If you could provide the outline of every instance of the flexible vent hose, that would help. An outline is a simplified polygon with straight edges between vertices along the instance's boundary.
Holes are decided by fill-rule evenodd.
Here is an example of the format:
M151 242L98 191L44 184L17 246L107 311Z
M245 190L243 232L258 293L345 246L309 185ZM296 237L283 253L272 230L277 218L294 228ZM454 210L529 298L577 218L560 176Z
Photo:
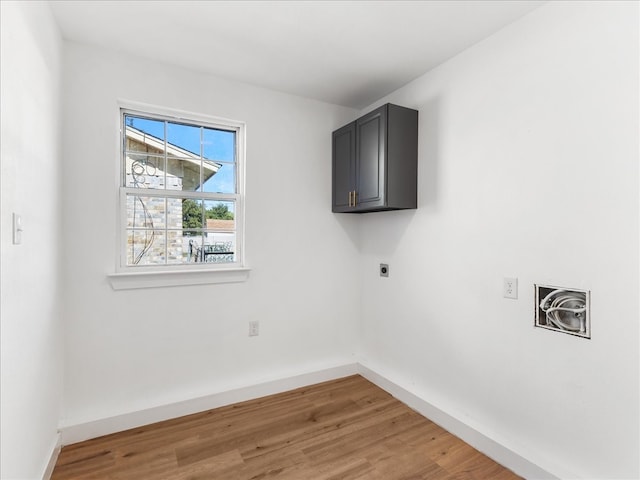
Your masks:
M584 293L557 289L549 293L540 303L539 307L546 315L547 323L552 325L562 330L574 332L585 333L586 329L586 296Z

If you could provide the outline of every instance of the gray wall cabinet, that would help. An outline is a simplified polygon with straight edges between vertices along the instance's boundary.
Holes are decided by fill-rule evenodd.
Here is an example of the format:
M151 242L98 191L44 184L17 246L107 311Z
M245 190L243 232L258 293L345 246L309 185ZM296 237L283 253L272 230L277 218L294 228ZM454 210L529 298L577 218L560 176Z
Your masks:
M417 154L418 132L418 111L391 104L386 104L333 132L332 137L332 211L346 213L362 213L379 211L417 208Z

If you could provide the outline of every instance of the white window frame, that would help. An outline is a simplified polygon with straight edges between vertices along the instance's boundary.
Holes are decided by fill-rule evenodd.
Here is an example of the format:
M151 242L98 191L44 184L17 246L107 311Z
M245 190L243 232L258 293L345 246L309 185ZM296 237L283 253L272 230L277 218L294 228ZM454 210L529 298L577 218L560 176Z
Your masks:
M130 102L120 102L118 110L118 197L116 265L115 273L108 275L112 287L116 290L168 286L239 282L247 280L250 269L245 264L245 146L246 124L242 122ZM148 197L173 198L201 198L214 201L234 200L235 204L234 218L235 222L235 261L227 263L197 263L166 265L127 265L127 217L126 202L127 194L141 194L140 189L123 185L125 176L124 119L126 114L146 117L151 119L192 125L235 132L235 144L236 190L234 194L223 194L155 189L144 189L143 196Z

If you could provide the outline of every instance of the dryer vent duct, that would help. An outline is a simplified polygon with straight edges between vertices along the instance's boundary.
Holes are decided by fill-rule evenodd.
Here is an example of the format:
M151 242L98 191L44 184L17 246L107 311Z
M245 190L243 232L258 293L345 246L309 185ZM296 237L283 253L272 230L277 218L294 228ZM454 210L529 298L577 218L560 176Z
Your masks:
M587 338L591 338L590 319L590 292L585 290L541 285L535 285L535 299L536 305L535 326Z

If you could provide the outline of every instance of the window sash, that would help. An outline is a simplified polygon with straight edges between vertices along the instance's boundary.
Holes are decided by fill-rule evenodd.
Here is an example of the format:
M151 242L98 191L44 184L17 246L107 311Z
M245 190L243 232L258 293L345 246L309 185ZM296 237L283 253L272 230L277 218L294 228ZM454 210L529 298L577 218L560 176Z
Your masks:
M195 269L236 268L243 266L244 249L243 218L243 207L242 196L238 194L204 194L196 192L177 192L158 190L121 187L120 192L120 240L119 271L125 271L133 269L137 271L153 271L161 269L167 270L184 268ZM182 199L187 198L218 201L235 201L234 219L235 223L235 230L230 229L228 233L235 233L235 258L234 262L193 264L191 263L166 263L155 265L133 265L127 263L128 253L128 231L133 230L145 230L145 228L130 228L127 224L127 196L137 196L170 199ZM164 232L166 237L168 231L176 231L165 223L162 227L155 228L155 230ZM201 231L209 231L204 224ZM189 231L198 229L185 229Z
M187 160L181 157L169 152L171 144L171 150L184 148L170 143L168 139L168 123L195 127L200 129L201 141L197 159L200 164L199 185L203 186L203 168L205 163L218 163L235 166L235 193L240 193L243 186L241 179L242 169L239 160L244 154L242 149L244 145L243 126L239 125L227 125L218 123L214 121L190 120L180 117L172 117L167 115L146 113L131 109L122 108L120 120L121 136L121 164L120 168L121 186L127 186L126 158L128 154L132 156L141 156L146 155L150 157L162 159L164 167L163 171L165 187L168 174L168 160ZM127 116L164 123L162 139L157 139L159 144L153 148L165 150L161 153L155 152L139 151L127 148L126 121ZM203 129L217 130L234 134L235 142L233 160L204 157Z

